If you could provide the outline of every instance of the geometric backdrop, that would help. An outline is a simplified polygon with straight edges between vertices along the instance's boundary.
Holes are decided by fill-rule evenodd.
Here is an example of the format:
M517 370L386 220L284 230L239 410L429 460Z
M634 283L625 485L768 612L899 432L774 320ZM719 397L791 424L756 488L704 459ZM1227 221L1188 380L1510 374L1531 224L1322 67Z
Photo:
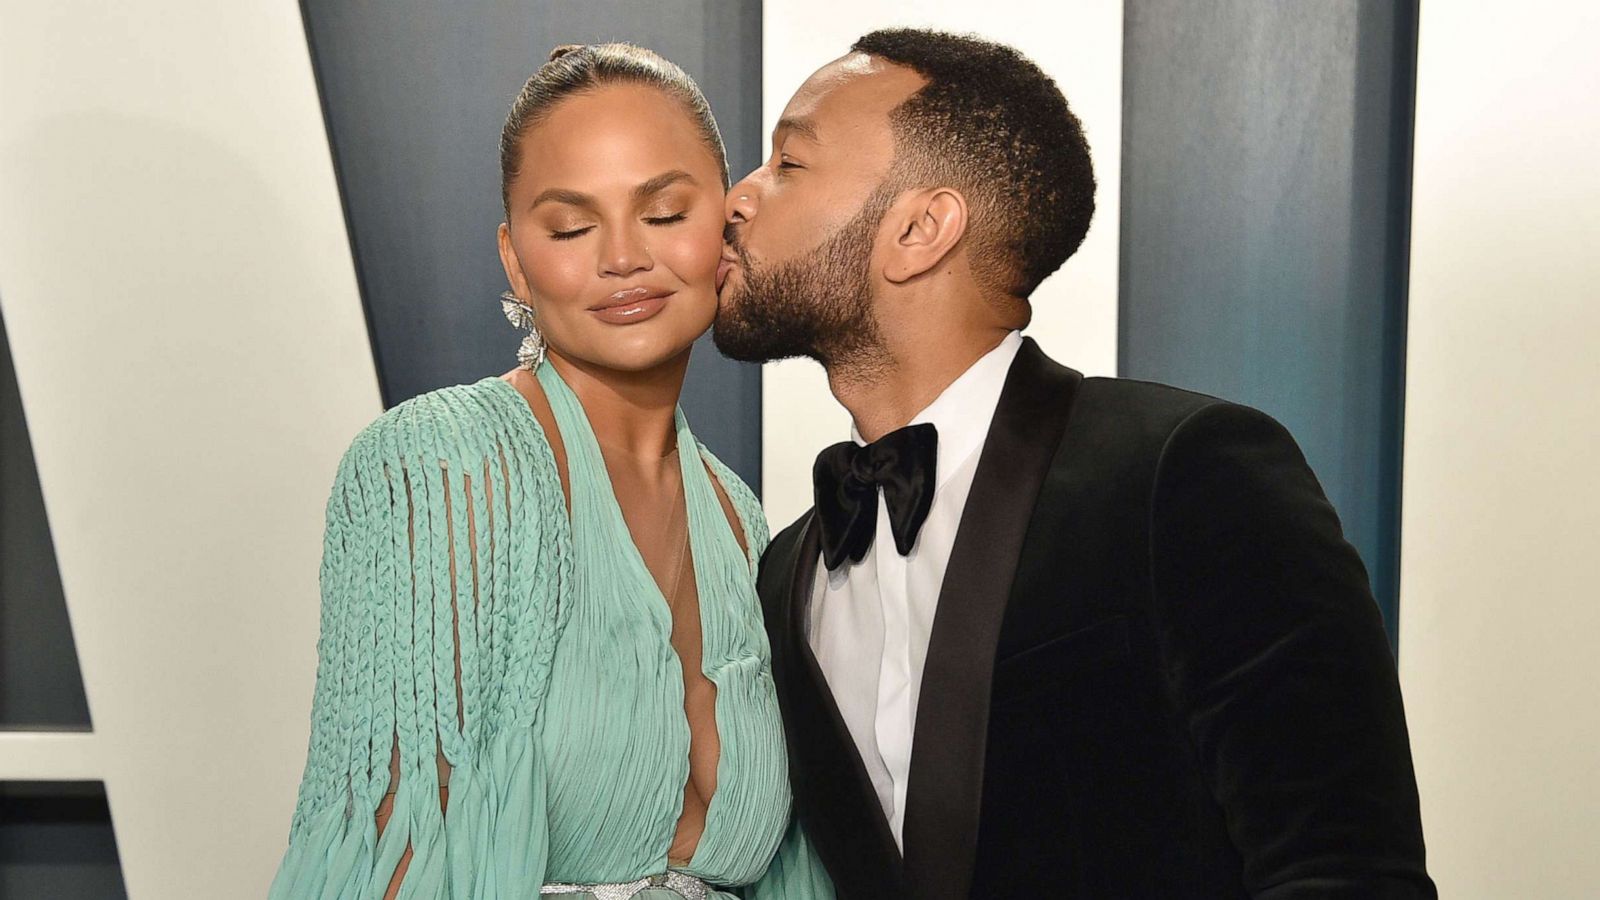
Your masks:
M1397 634L1401 441L1413 94L1415 80L1416 2L1279 4L1244 0L1208 0L1203 10L1186 0L1129 0L1125 7L1120 374L1177 385L1257 406L1281 420L1296 437L1368 567L1393 643Z
M632 38L673 60L694 77L715 109L734 179L753 168L761 156L760 112L761 56L728 50L760 47L761 5L680 0L644 4L619 0L529 5L488 0L444 4L415 0L370 4L309 0L303 8L386 407L428 390L514 366L517 334L504 320L497 297L507 287L494 237L502 218L498 140L508 107L525 80L555 45ZM682 403L701 437L750 483L760 482L760 368L723 359L705 339L694 356Z
M1581 842L1600 828L1589 749L1600 736L1592 701L1593 576L1572 576L1600 527L1592 475L1594 362L1581 337L1600 332L1592 247L1600 243L1592 104L1600 73L1587 55L1600 19L1586 4L1543 0L1543 15L1502 28L1449 5L1260 2L851 0L338 4L330 1L6 4L0 31L0 686L0 895L199 898L261 895L281 855L304 757L314 665L322 514L335 466L351 437L385 408L423 391L510 368L517 338L497 312L498 129L515 90L554 44L625 38L661 51L698 78L718 115L735 179L758 162L781 103L806 75L872 26L907 23L976 31L1020 46L1058 80L1085 122L1101 183L1095 222L1080 254L1041 288L1032 334L1055 357L1086 372L1169 381L1263 407L1294 431L1368 566L1401 661L1435 879L1452 896L1577 896L1600 872ZM744 367L699 348L683 401L699 435L758 490L776 527L807 505L809 460L848 426L809 362Z

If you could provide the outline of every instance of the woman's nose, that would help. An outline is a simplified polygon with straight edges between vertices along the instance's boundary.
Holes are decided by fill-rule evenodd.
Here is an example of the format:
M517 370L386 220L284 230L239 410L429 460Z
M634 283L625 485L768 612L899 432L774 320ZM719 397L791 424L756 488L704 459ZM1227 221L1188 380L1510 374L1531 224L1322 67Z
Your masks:
M627 276L641 270L647 271L653 267L653 261L649 249L645 246L637 229L624 228L612 230L603 246L600 262L601 275Z

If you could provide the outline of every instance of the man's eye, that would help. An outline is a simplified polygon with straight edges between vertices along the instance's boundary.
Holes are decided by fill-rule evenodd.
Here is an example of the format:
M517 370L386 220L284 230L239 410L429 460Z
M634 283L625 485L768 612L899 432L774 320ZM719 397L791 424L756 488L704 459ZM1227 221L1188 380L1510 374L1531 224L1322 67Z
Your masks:
M555 240L570 240L578 237L592 230L592 226L567 231L553 230L549 236Z
M778 167L781 170L786 170L801 169L803 167L789 160L781 160Z
M682 221L686 218L686 213L679 213L662 217L648 217L644 220L649 224L654 225L664 225Z

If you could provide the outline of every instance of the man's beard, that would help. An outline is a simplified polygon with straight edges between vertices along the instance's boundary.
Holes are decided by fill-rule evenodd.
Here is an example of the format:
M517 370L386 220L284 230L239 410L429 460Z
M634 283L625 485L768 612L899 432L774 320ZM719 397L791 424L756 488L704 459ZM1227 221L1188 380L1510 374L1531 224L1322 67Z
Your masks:
M873 313L869 267L875 235L894 193L881 186L869 196L858 213L828 238L816 251L769 268L754 265L730 225L726 237L740 261L741 284L728 287L713 325L713 342L724 355L742 362L764 362L793 357L810 357L831 370L871 368L878 359L881 342Z

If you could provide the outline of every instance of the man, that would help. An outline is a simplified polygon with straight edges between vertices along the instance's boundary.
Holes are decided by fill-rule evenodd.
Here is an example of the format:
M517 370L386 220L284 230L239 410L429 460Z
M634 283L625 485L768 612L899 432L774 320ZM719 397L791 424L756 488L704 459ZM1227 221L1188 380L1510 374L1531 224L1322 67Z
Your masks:
M802 85L777 123L771 158L729 192L725 279L714 339L726 354L751 361L806 355L825 365L832 392L853 416L855 440L826 449L815 464L817 506L771 541L759 580L791 750L797 812L843 898L1070 897L1432 897L1397 676L1363 567L1291 436L1265 413L1210 397L1128 379L1088 378L1051 360L1017 332L1030 321L1029 293L1079 246L1093 210L1093 171L1079 123L1049 77L1007 46L915 29L872 32Z

